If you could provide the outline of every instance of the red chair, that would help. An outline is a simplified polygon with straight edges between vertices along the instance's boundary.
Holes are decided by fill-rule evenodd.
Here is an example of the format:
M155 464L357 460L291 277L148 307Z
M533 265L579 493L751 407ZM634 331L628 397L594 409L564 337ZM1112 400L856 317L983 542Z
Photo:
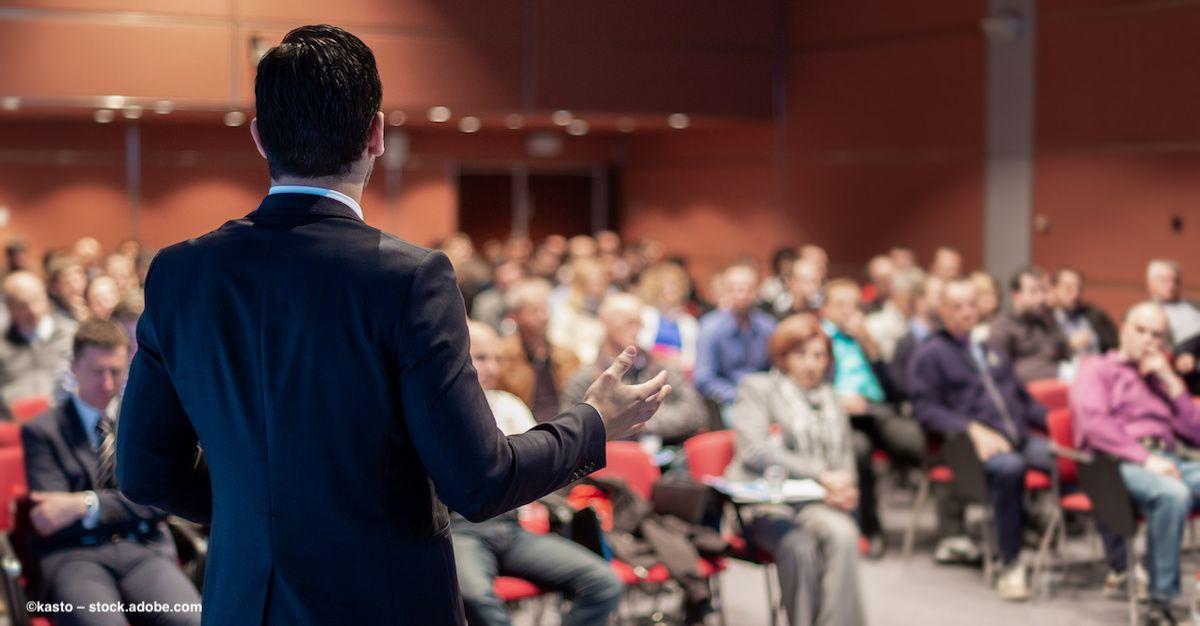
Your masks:
M50 397L43 395L37 395L16 399L11 403L10 408L12 414L15 420L19 423L25 423L48 409L50 405Z
M695 435L684 442L683 446L690 474L694 481L703 482L706 478L722 476L735 455L736 436L733 430L718 430ZM763 567L769 615L771 624L776 624L780 608L773 596L774 580L773 572L774 566L772 556L763 551L751 548L746 538L740 534L725 535L725 537L732 549L731 556L738 560ZM745 533L745 528L739 528L738 533Z
M592 476L622 479L630 490L649 501L654 487L662 473L638 442L614 441L606 445L606 467ZM671 578L665 565L657 564L650 568L635 568L614 558L612 565L614 571L626 586L660 586ZM720 607L719 574L725 567L723 560L701 558L697 565L700 575L710 581L717 580L714 596Z
M12 447L20 448L21 444L20 433L20 425L14 422L8 421L4 421L0 423L0 449Z
M1057 379L1042 379L1029 382L1026 387L1029 394L1049 411L1067 409L1069 402L1069 384Z
M15 502L27 494L26 477L22 449L18 446L0 448L0 532L10 532L14 526Z

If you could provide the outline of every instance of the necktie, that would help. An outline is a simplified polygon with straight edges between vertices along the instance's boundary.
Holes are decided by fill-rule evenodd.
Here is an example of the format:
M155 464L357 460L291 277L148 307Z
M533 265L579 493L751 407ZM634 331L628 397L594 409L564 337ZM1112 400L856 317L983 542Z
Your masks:
M96 429L99 436L99 443L97 449L98 463L97 488L116 488L115 469L115 420L107 414L101 416L97 424Z

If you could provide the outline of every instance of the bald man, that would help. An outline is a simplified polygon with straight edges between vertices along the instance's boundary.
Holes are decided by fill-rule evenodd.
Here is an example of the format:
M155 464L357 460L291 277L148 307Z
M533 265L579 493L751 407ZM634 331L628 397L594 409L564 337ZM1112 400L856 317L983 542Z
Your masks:
M45 285L37 275L26 271L17 271L6 275L3 285L5 301L11 322L0 344L0 395L6 408L15 400L31 396L52 395L59 380L66 375L72 352L72 341L76 327L75 322L52 313Z
M1147 568L1150 574L1151 617L1172 624L1170 601L1180 596L1180 552L1184 526L1200 492L1200 462L1184 459L1180 454L1183 442L1200 443L1200 413L1165 351L1169 334L1168 316L1157 302L1143 302L1130 309L1123 322L1118 349L1084 362L1071 389L1070 402L1075 424L1076 444L1082 449L1107 453L1119 459L1121 476L1132 497L1147 519L1148 537Z
M622 342L634 341L642 329L642 310L645 304L636 296L624 292L607 296L597 312L605 334L597 362L575 373L567 382L560 400L561 405L573 405L583 397L590 382L588 378L607 368L626 345L637 345ZM646 425L644 433L659 436L667 445L680 444L689 437L697 433L705 423L707 412L701 397L692 385L676 371L668 369L668 380L673 392ZM650 380L665 368L648 353L639 350L633 366L626 375L625 382Z

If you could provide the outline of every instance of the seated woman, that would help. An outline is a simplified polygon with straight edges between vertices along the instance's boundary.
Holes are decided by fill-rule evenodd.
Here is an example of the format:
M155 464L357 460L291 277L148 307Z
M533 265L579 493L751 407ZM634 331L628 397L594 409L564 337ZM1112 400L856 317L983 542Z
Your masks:
M857 570L859 532L853 513L859 502L850 423L828 379L832 361L830 343L815 315L800 313L782 321L769 340L768 351L773 367L769 372L749 374L742 379L731 412L731 422L736 434L736 454L725 475L731 480L749 480L762 476L769 462L782 463L791 478L817 479L828 491L824 501L799 504L757 505L747 512L749 539L776 561L785 610L792 626L862 625L864 621ZM774 462L768 444L768 432L777 427L783 436L784 450Z

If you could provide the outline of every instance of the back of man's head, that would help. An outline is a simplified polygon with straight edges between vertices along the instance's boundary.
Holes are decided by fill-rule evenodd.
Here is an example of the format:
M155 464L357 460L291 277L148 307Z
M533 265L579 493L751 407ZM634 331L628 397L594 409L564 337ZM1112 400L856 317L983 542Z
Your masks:
M345 175L366 149L373 120L380 109L382 86L373 53L362 41L345 30L328 25L298 27L286 35L281 44L268 51L259 62L255 84L257 134L268 159L271 177L316 178Z

